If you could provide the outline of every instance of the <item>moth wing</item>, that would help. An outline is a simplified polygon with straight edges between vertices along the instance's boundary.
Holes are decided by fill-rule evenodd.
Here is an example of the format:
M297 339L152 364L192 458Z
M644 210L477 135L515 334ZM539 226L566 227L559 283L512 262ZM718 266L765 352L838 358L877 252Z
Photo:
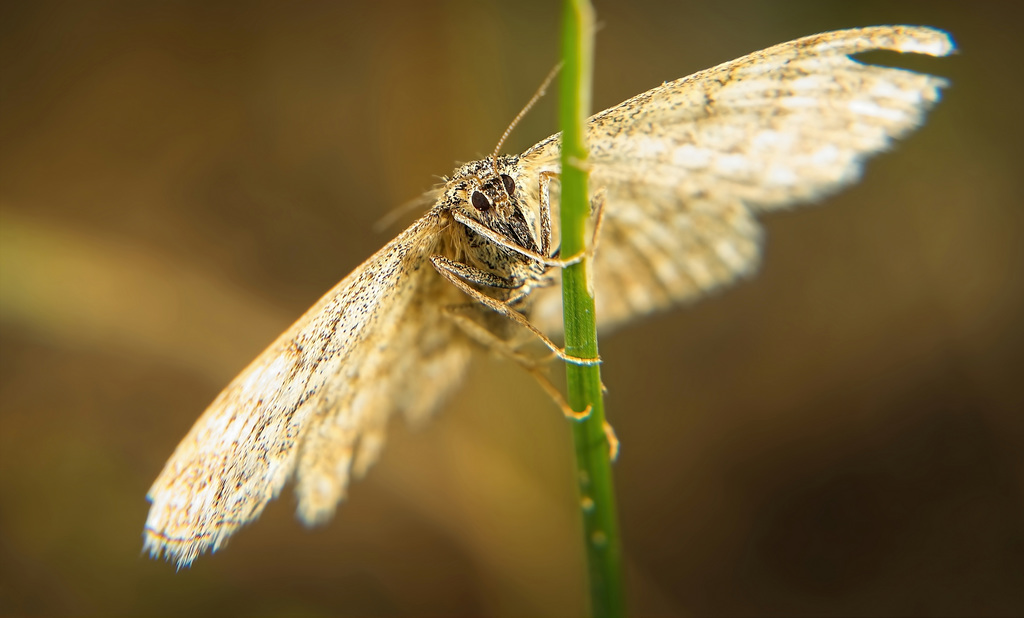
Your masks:
M300 515L308 524L326 519L341 499L351 472L361 474L373 462L382 443L384 426L392 412L400 409L414 417L426 415L461 377L469 346L443 346L451 327L440 316L440 306L430 298L429 289L440 280L427 261L443 230L440 218L432 213L419 220L335 286L248 366L214 400L179 445L148 492L152 504L145 527L145 549L186 566L207 549L216 551L241 526L258 517L268 502L277 496L291 475L296 472Z
M593 268L599 328L603 331L647 313L694 300L755 271L759 261L762 231L755 213L815 201L858 180L866 157L885 149L921 124L926 111L938 101L946 80L931 75L856 62L850 55L877 49L942 56L955 50L948 33L926 27L882 26L824 33L781 44L649 90L588 119L591 192L605 191L605 219ZM559 170L560 135L554 135L523 154L519 163L533 174ZM554 286L537 292L531 318L542 330L561 330L560 291ZM536 199L538 181L526 180ZM552 208L557 209L557 187L553 187Z

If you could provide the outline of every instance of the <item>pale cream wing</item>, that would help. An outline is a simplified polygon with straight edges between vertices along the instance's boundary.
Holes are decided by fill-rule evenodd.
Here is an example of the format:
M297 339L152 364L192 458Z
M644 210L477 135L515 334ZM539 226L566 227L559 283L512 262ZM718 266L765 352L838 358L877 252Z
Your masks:
M926 27L881 26L824 33L781 44L660 86L592 117L588 123L592 191L605 190L605 222L594 266L598 327L604 330L644 314L692 300L755 271L759 259L761 228L753 216L759 211L811 202L857 181L867 156L884 149L922 123L925 112L939 100L944 79L906 70L863 64L848 56L878 49L943 56L955 49L947 33ZM537 292L532 319L544 330L560 330L560 292L556 286ZM559 135L554 135L523 154L520 164L531 173L558 169Z
M410 227L332 289L225 388L184 438L147 494L152 504L145 528L145 549L186 566L207 549L216 550L241 526L257 517L295 471L300 515L309 523L325 519L342 497L351 472L360 474L372 463L382 443L384 426L391 412L401 409L413 416L424 416L460 377L468 345L445 347L443 339L450 333L448 322L440 319L435 300L425 296L439 278L427 260L444 231L440 217L432 212Z

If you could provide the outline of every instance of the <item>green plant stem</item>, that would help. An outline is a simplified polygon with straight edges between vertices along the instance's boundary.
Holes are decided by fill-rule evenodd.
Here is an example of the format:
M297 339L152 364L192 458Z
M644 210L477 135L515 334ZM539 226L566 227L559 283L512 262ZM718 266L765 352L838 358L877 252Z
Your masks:
M599 365L583 366L567 364L567 387L570 405L579 411L591 406L590 416L573 427L585 547L586 551L592 616L624 616L624 606L621 549L609 455L609 447L604 428L605 418ZM594 16L589 0L565 0L563 22L563 66L560 84L560 125L562 130L560 227L562 256L575 256L585 249L586 223L590 214L587 185L585 129L586 119L589 113L593 60ZM584 358L594 358L598 355L594 300L587 291L586 265L585 260L563 270L563 298L565 341L568 354Z

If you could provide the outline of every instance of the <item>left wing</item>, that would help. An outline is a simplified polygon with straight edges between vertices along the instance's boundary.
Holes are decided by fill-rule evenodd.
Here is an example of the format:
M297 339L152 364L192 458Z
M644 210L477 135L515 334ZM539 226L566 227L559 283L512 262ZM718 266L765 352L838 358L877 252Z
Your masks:
M292 474L296 474L300 517L308 524L328 519L343 496L351 474L360 475L374 462L382 445L386 422L394 410L417 418L429 413L459 380L471 349L466 341L453 337L453 327L440 313L450 287L432 270L427 259L443 237L445 222L432 210L336 285L232 381L211 404L181 442L148 492L152 505L145 525L145 549L186 566L207 549L215 551L242 525L257 518L270 500L276 497Z

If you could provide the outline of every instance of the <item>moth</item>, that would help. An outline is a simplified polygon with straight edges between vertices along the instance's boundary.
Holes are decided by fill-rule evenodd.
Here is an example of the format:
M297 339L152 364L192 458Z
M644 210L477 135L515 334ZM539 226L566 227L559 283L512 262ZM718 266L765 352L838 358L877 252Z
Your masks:
M565 359L553 340L562 328L558 239L551 223L558 211L559 137L556 133L518 156L498 155L462 166L423 199L432 205L424 215L330 290L233 380L208 407L174 452L147 494L152 504L144 530L145 549L184 567L206 550L216 551L243 525L257 518L290 479L294 479L300 520L311 525L326 521L343 498L350 479L362 477L380 455L389 416L399 412L412 422L426 418L458 383L472 355L484 347L513 353L524 337L538 337ZM598 327L603 333L650 313L688 303L752 274L758 265L762 233L756 214L815 201L858 180L865 159L918 127L947 84L942 78L906 70L860 63L849 56L877 49L945 57L955 49L949 34L924 26L882 26L828 32L784 43L656 87L588 119L590 189L601 196L600 246L591 263Z

